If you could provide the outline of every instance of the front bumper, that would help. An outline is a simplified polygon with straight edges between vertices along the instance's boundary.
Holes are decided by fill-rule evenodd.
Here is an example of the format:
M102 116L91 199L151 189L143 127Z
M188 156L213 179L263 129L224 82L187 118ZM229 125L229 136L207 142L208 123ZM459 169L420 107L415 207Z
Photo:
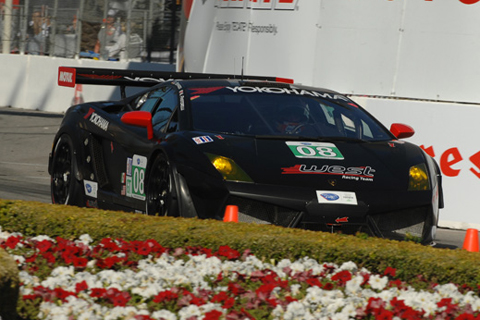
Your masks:
M328 204L322 204L317 201L315 191L299 188L238 183L227 183L230 195L227 200L227 205L236 205L239 209L239 221L283 226L323 231L331 231L351 234L362 232L373 236L391 239L417 239L423 243L432 241L434 236L432 230L436 224L432 204L431 192L407 192L403 193L383 191L379 194L356 192L358 205Z

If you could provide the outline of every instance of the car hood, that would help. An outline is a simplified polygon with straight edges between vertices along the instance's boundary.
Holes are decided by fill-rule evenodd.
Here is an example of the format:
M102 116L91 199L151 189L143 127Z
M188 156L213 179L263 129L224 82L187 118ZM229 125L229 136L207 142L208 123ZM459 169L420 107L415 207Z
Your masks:
M255 183L294 186L327 190L368 190L381 188L385 189L406 191L408 184L409 168L413 165L426 162L422 151L417 145L397 140L377 142L363 142L343 140L329 141L317 141L273 139L231 136L214 136L211 142L197 145L206 152L227 157L234 160L252 179Z

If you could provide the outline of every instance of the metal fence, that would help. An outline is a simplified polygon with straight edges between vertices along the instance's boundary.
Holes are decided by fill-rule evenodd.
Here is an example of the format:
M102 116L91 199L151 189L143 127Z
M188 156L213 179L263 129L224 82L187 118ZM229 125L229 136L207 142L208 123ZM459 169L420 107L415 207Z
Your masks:
M0 22L1 52L5 54L31 54L70 58L84 58L104 60L126 60L174 63L177 44L181 5L180 0L0 0Z

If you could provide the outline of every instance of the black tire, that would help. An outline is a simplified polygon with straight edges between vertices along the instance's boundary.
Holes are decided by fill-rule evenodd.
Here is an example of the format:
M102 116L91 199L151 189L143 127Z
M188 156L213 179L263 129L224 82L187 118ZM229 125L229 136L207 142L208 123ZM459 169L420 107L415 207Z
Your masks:
M146 189L146 212L148 215L163 216L178 216L178 204L176 196L176 189L172 169L165 155L160 153L155 159L149 171Z
M79 181L75 177L75 154L72 140L69 135L63 134L58 140L55 146L53 154L51 181L51 191L52 203L57 204L62 204L82 206L85 206L84 199L85 201L84 191Z

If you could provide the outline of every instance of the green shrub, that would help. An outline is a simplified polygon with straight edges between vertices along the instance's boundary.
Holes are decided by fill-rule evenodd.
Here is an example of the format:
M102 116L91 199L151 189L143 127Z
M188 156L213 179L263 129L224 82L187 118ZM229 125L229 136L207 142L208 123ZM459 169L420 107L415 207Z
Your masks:
M278 226L241 223L225 223L221 221L164 217L155 217L138 214L81 208L32 202L0 200L0 225L3 230L22 233L28 237L43 234L53 237L59 236L69 239L77 238L83 234L89 234L96 242L106 237L134 240L156 239L163 246L172 248L190 246L200 246L216 250L223 244L240 251L249 249L259 258L278 261L284 258L292 260L307 256L322 262L333 262L339 264L348 261L353 261L360 267L364 267L375 273L383 273L387 267L395 268L399 279L413 283L418 287L432 282L466 284L475 289L480 281L480 254L457 249L453 250L428 247L409 241L395 241L368 237L336 234L278 227Z

